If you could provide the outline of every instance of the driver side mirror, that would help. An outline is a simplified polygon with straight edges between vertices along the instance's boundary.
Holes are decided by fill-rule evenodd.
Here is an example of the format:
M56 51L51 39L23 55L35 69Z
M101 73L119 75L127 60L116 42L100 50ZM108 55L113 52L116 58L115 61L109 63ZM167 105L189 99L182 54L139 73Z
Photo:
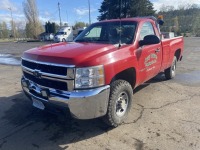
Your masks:
M140 46L147 45L157 44L160 43L160 39L155 35L148 35L144 37L144 39L139 41L139 44Z

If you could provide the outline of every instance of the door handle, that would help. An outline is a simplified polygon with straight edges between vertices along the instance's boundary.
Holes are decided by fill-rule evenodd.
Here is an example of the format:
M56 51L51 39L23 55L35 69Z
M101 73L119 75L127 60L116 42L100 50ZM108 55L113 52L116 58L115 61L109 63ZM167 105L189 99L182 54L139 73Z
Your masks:
M158 47L155 51L156 53L160 52L160 49Z

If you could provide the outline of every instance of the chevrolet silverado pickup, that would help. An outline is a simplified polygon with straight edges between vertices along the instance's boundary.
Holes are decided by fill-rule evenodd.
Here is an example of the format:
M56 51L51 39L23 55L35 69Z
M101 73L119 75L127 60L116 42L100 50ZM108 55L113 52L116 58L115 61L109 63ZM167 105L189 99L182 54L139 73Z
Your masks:
M80 119L91 119L101 117L109 125L116 127L122 123L126 118L131 107L133 98L133 89L154 77L162 71L165 75L166 79L171 79L175 77L176 71L176 65L178 61L181 61L183 52L183 37L177 37L169 39L163 39L159 28L160 20L150 17L139 17L137 18L131 18L107 20L95 23L91 25L80 34L76 38L73 42L68 42L56 43L34 48L24 52L22 56L22 63L21 63L23 75L21 81L22 87L25 93L30 99L33 106L43 110L49 106L69 110L71 116Z

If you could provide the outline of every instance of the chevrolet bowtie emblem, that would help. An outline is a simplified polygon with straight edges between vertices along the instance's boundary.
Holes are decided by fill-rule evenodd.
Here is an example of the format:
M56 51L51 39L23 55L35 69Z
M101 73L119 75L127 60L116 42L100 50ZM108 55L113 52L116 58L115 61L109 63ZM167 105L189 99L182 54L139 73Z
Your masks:
M33 75L37 78L41 78L42 75L40 70L34 70Z

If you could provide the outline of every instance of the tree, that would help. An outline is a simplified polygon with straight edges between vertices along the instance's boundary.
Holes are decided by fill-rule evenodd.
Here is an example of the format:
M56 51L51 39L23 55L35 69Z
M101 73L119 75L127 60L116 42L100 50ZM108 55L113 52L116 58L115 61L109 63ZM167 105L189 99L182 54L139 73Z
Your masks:
M15 31L15 37L19 38L23 38L25 34L24 35L25 31L24 33L24 29L23 25L24 27L24 22L22 21L18 21L14 23Z
M2 24L0 22L0 38L2 38Z
M10 21L11 27L11 35L10 36L14 38L17 37L18 37L18 31L16 26L16 22L12 21Z
M68 23L64 23L64 26L68 26Z
M27 36L32 38L36 39L41 32L43 32L43 29L41 24L39 20L39 17L37 7L35 0L26 0L23 4L24 12L27 22L26 26Z
M26 23L25 29L26 33L26 37L29 37L27 38L32 37L32 28L30 24L31 23Z
M56 33L56 29L58 25L56 27L56 23L54 22L50 23L52 22L46 22L45 27L45 32L48 33L54 33L55 34Z
M104 0L99 10L100 14L100 16L98 16L98 20L112 19L121 18L133 17L140 16L150 16L155 14L155 9L154 11L153 4L148 0L111 0Z
M195 35L196 36L200 37L200 17L196 17L195 21L194 22L193 32Z
M148 0L132 0L130 6L130 15L131 17L142 16L151 16L155 14L155 9L154 11L153 4Z
M0 24L1 38L8 38L9 36L9 34L6 22L2 22L2 24Z
M159 15L160 14L164 16L164 22L165 20L164 26L161 26L161 31L164 32L168 32L172 31L176 33L178 35L186 33L192 33L195 35L200 35L199 31L200 25L200 19L199 21L200 15L200 8L199 6L194 4L192 5L184 4L186 5L182 5L176 9L172 6L168 6L164 5L160 8L161 11L156 15Z
M103 0L103 1L99 10L100 14L100 16L98 16L98 20L103 20L107 19L118 18L119 16L119 10L120 10L118 6L119 6L119 0L117 0L117 4L116 1L112 0Z
M76 22L74 26L75 29L86 27L88 24L84 22Z
M174 6L168 6L164 4L163 4L160 9L162 12L174 11L175 10Z

